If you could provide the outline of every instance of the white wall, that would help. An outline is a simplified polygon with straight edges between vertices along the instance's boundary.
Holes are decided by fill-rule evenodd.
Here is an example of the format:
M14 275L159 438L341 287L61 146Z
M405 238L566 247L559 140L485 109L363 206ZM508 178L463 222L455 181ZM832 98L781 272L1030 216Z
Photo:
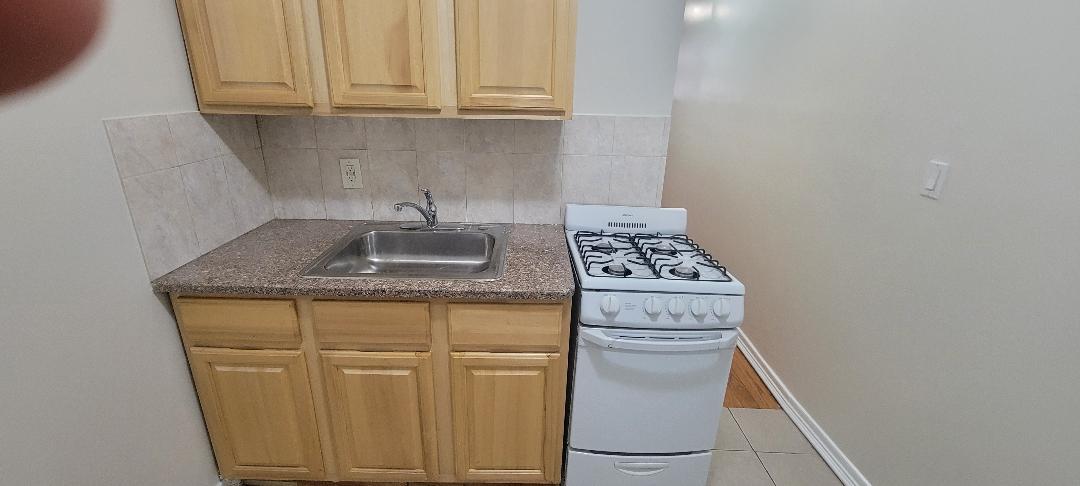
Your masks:
M170 0L111 2L108 29L87 59L60 79L34 93L0 101L0 342L0 485L163 485L194 486L216 484L217 476L175 326L166 308L151 292L101 121L104 117L195 109L195 105L180 38L174 3Z
M1054 0L1032 4L977 0L884 2L776 0L723 1L722 17L687 26L680 59L664 205L689 207L691 231L748 284L747 333L796 396L874 485L966 485L1079 484L1080 409L1080 319L1072 305L1080 282L1080 66L1076 62L1080 3ZM925 164L931 157L949 161L953 167L942 201L925 200L918 192Z
M651 116L666 116L670 114L676 62L682 26L683 0L579 0L574 112L584 114Z

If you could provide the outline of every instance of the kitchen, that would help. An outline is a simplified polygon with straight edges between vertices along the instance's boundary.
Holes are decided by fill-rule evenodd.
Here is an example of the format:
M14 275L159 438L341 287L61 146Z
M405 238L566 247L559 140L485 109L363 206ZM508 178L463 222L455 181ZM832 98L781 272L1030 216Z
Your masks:
M1075 206L1075 166L1059 162L1077 153L1056 127L1076 126L1075 69L1023 54L1041 42L1073 39L1066 22L1076 8L1057 1L1045 11L982 14L977 26L961 33L940 27L972 14L964 3L936 7L803 5L785 1L450 0L364 1L232 0L109 2L90 50L59 76L0 101L3 177L2 382L10 390L0 413L0 484L308 484L369 483L755 484L1044 484L1076 483L1077 472L1065 458L1078 449L1076 424L1062 412L1078 399L1074 389L1055 387L1055 400L1027 399L1029 410L1006 398L1047 396L1054 382L1072 382L1079 366L1066 346L1078 331L1061 302L1047 300L1075 286L1074 223L1060 208ZM749 407L730 403L737 385L756 389L769 406ZM1027 30L1014 46L985 35L1014 24ZM1003 272L1021 284L1008 299L987 272ZM1041 327L1017 335L1012 326L1037 316Z

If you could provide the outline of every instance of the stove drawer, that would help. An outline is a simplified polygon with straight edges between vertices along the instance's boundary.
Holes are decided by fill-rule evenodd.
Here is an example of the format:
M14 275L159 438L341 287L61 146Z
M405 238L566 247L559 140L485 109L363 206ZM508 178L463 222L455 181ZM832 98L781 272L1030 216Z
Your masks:
M623 454L685 454L710 450L714 444L722 413L725 390L737 336L737 331L660 331L594 328L581 327L579 331L571 412L570 447L574 449Z
M710 452L676 456L625 456L607 455L576 451L569 451L565 486L705 486L708 479L711 457Z

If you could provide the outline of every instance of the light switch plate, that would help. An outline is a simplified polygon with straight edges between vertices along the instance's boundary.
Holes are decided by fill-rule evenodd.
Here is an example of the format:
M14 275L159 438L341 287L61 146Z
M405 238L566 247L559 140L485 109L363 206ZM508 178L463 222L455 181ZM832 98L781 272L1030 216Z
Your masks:
M949 167L947 162L933 160L928 163L924 176L921 190L922 196L938 200L941 196Z
M343 188L348 189L362 189L363 187L361 168L359 159L348 159L344 158L339 160L342 183Z

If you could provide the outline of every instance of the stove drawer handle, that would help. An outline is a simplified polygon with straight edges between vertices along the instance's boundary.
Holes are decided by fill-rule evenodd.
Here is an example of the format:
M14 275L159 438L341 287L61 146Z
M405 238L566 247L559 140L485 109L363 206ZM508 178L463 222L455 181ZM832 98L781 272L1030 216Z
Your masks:
M618 462L615 465L615 469L625 474L636 476L649 476L661 473L669 467L670 463L644 463Z
M734 346L737 338L737 332L725 332L715 339L703 339L699 340L681 339L629 339L612 337L602 330L596 329L581 329L579 335L583 340L600 347L612 349L618 349L647 352L691 352L712 351L730 348Z

